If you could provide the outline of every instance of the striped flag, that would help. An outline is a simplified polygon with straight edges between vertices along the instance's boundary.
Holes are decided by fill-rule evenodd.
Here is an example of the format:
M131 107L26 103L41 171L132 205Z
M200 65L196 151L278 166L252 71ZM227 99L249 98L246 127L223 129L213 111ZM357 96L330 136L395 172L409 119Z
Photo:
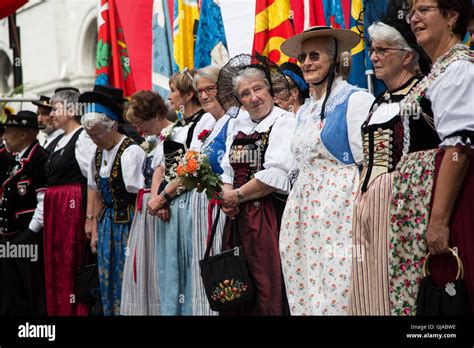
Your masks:
M229 57L223 21L219 4L214 0L202 0L200 11L200 16L194 54L194 65L196 69L206 67L212 63L221 65L225 63L229 60Z
M174 5L173 37L173 52L175 64L174 69L175 71L182 70L186 67L190 69L194 68L194 48L199 18L199 12L197 0L175 0Z
M269 58L270 60L279 65L290 60L288 56L284 55L280 50L280 45L288 38L294 35L294 29L290 19L290 0L256 0L256 7L255 30L252 53L255 55L256 52Z
M125 96L130 97L135 91L135 86L131 70L131 66L124 34L117 11L115 0L101 0L98 21L98 40L96 58L96 84L103 85L110 85L123 90Z
M163 98L167 98L169 91L169 86L168 81L173 72L173 56L171 30L169 19L168 0L153 0L153 7L152 30L153 33L152 50L152 87L153 91L158 92Z
M367 81L365 73L365 52L364 29L363 9L363 5L362 0L352 0L351 4L351 8L350 29L360 35L362 39L356 47L351 50L352 58L352 67L351 72L349 76L348 83L358 86L362 88L367 88Z

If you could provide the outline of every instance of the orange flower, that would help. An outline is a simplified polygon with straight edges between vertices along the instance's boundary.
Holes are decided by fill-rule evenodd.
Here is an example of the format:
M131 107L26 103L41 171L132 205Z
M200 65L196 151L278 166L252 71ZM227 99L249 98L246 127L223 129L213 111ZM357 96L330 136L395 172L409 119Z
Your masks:
M186 170L182 165L178 165L176 170L177 174L177 175L181 177L186 175Z
M190 174L194 173L197 170L198 166L198 162L193 158L192 158L188 160L186 168L186 172Z
M196 156L197 156L198 152L192 150L188 150L185 157L186 160L189 160Z

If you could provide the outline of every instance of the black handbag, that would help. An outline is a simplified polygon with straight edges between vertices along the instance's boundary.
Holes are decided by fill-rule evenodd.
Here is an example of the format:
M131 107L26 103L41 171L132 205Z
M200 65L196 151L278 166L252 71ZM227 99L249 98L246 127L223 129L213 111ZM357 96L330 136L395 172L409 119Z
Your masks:
M423 278L421 282L416 303L417 307L416 316L432 316L436 315L440 316L471 315L471 309L469 295L463 281L464 271L462 261L453 249L449 249L452 254L456 258L458 265L458 270L455 281L447 284L446 287L436 286L431 280L429 274L428 263L430 252L426 257L423 269Z
M100 291L98 270L98 266L96 256L91 254L90 247L86 247L85 256L85 266L77 270L75 274L75 297L79 300L87 303L91 305L95 304L100 297Z
M204 257L199 263L201 271L201 276L208 301L212 310L217 311L223 311L240 305L253 299L255 294L255 287L249 272L247 263L241 246L228 250L212 256L209 256L213 243L220 213L218 213L212 227L211 234ZM234 227L238 226L234 220ZM233 232L238 235L238 233L235 229Z

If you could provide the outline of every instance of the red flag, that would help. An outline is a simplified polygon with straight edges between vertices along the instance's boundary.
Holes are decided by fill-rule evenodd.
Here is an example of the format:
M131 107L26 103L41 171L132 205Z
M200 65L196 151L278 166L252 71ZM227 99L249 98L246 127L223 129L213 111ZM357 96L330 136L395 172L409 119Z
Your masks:
M99 24L96 68L96 84L104 85L108 84L117 88L121 88L124 92L124 96L131 96L135 91L135 86L131 70L131 66L124 34L117 11L115 0L101 0L100 14L98 20Z
M12 14L19 8L29 1L27 0L1 0L0 3L0 19L1 19L8 16Z
M289 0L256 0L256 9L255 30L252 54L257 52L269 58L270 60L279 65L291 59L280 51L280 45L288 38L294 35L294 29L290 20L291 13Z

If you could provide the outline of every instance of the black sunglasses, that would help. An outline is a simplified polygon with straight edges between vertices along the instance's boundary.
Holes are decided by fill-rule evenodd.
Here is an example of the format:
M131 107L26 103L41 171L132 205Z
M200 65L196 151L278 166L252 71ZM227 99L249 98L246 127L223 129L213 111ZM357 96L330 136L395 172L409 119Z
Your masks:
M320 59L321 55L319 52L315 51L308 52L310 53L302 52L297 55L296 58L299 63L302 64L304 63L308 55L309 55L309 59L314 62L314 61L318 61Z

